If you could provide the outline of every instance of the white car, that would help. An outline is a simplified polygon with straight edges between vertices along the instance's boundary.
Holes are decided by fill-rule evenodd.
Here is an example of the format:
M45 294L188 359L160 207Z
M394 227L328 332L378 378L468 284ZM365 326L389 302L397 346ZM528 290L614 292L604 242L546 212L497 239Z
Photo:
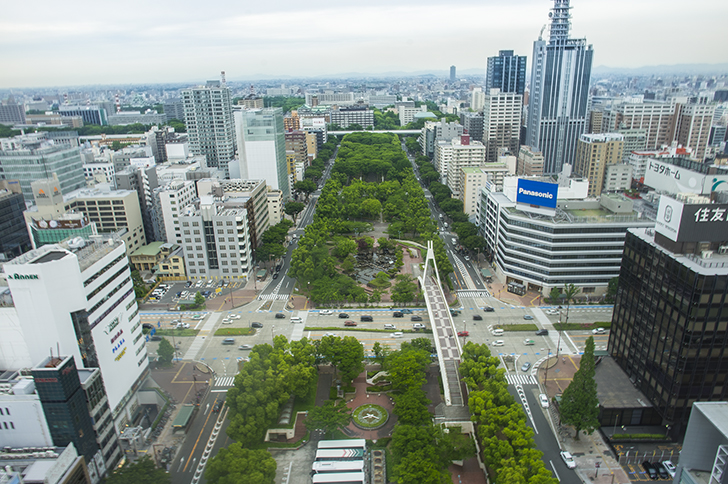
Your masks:
M668 461L663 461L662 464L668 473L671 477L675 477L676 472L676 468L674 464L671 461L667 460Z
M563 451L559 453L561 454L562 459L569 469L573 469L577 466L572 456L569 452Z
M321 315L330 315L334 313L330 310L324 309L325 310L320 310L319 313Z
M235 320L241 319L241 315L237 314L229 314L228 317Z
M557 309L548 309L547 311L546 309L546 314L553 315L557 315L559 314L559 310Z
M539 400L542 407L544 408L548 408L549 406L549 402L548 398L546 394L540 394L539 396Z
M596 328L592 330L592 333L596 335L606 334L606 330L603 328Z
M301 317L293 316L295 317L291 317L290 320L291 323L300 323L303 321Z
M222 320L221 324L232 324L232 321L230 319L226 318Z
M491 345L495 347L499 347L504 346L504 341L502 340L496 340L492 342Z
M178 329L189 329L190 326L189 323L183 323L181 322L176 325L177 330Z

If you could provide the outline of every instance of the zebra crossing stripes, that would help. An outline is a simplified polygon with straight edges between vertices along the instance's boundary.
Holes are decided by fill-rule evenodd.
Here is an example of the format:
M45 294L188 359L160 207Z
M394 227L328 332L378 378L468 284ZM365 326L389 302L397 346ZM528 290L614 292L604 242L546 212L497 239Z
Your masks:
M263 294L259 296L259 299L264 300L287 300L289 297L289 295L283 294L274 294L270 293L272 294Z
M512 375L507 373L506 377L508 384L513 385L536 385L537 383L535 379L532 375L524 375L516 374Z
M233 386L234 378L235 377L216 377L215 382L213 386L216 387L229 387Z
M487 290L462 290L457 292L458 297L479 298L489 297L490 295Z

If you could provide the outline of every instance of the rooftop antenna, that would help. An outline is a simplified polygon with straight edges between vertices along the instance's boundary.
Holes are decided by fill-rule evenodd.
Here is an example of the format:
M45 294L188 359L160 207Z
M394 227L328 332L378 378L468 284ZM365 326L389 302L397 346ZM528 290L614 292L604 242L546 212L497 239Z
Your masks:
M554 6L549 14L551 19L550 32L550 41L564 41L568 39L570 31L570 20L571 16L569 12L571 8L569 4L569 0L554 0Z

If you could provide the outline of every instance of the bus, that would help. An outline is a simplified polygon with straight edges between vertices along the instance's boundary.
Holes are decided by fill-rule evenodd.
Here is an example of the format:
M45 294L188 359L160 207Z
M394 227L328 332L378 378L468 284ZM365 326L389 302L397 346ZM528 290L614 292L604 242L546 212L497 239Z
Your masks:
M358 461L328 461L314 462L312 466L312 471L315 473L334 473L364 471L364 463L363 459Z
M314 474L312 477L313 484L365 484L365 479L364 472L349 472L345 473L334 473Z
M318 449L366 449L366 439L344 439L342 440L323 440L318 442Z
M364 454L364 449L323 449L317 450L316 454L315 461L346 461L363 460Z
M515 282L510 282L507 286L507 291L511 293L514 293L518 295L525 295L526 291L526 286L522 284Z

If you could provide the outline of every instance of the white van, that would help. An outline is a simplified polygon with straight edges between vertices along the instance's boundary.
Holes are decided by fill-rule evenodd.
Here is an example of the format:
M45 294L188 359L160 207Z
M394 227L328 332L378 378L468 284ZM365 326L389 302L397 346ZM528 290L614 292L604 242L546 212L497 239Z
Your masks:
M387 330L396 330L396 326L393 324L384 324L384 329Z
M303 321L301 317L293 316L295 317L291 317L290 320L291 323L300 323Z
M502 329L493 329L492 332L493 336L501 336L504 334L504 330Z

